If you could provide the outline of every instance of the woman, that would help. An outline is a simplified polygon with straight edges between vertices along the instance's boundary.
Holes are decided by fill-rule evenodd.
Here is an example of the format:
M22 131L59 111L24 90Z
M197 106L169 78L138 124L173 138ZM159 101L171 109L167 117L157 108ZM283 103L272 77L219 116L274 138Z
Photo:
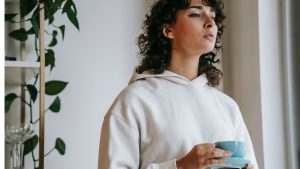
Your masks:
M220 38L223 32L223 21L225 17L223 13L223 3L219 0L161 0L153 5L151 12L146 18L144 25L144 33L139 36L139 45L143 58L132 78L128 87L122 91L116 99L106 115L102 126L99 161L99 169L137 168L158 169L203 169L224 163L223 157L230 157L232 153L215 148L214 142L225 140L239 140L247 143L247 152L245 158L249 159L253 165L248 165L244 168L258 169L251 141L237 104L232 99L213 87L219 84L222 72L213 65L219 61L215 59L216 54L220 49Z

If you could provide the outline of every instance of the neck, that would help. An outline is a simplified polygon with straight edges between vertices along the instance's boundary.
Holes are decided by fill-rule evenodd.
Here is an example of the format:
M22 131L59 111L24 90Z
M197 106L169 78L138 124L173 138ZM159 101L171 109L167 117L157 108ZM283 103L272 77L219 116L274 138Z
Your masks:
M172 52L170 63L170 65L168 68L168 70L173 72L177 74L187 78L187 79L192 80L196 78L198 76L199 62L200 55L191 55L181 54L177 52Z

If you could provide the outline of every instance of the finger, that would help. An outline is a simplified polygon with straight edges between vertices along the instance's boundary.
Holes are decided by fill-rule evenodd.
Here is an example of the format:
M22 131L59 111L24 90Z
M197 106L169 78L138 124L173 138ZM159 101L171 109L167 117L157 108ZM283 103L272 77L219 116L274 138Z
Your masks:
M225 161L221 159L205 159L201 160L201 166L210 166L219 164L223 164Z
M214 149L213 151L209 151L204 154L203 157L208 158L206 159L215 158L229 157L233 154L231 152L222 150L220 149Z
M224 151L224 150L216 148L211 147L205 148L202 147L202 148L197 149L200 151L198 151L200 156L202 156L207 153L210 152L212 152L216 150L223 151Z
M200 144L196 145L197 147L202 149L211 148L215 148L215 144L211 143L202 143L204 144Z
M246 167L246 169L253 169L255 167L251 164L247 164Z
M199 154L202 156L207 153L209 152L213 152L216 148L212 147L204 148L203 147L199 149L201 153Z
M198 155L201 156L205 153L211 149L214 149L214 144L206 143L204 144L200 144L196 145L193 149L195 149Z
M246 166L242 168L245 169L253 169L254 168L252 164L246 164Z

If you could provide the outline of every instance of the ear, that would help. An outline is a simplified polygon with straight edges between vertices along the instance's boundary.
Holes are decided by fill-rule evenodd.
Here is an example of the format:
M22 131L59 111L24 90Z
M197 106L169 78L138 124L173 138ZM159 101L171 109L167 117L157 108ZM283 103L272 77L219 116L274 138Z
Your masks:
M173 31L171 26L167 24L164 24L162 28L163 33L165 37L170 39L174 39Z

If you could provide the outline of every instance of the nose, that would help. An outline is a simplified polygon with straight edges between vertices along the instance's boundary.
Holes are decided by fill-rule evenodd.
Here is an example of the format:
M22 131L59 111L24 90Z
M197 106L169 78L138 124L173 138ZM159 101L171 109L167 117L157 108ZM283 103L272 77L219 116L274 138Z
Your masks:
M204 27L207 28L212 28L215 24L215 22L212 17L211 17L207 15L206 17L206 21Z

